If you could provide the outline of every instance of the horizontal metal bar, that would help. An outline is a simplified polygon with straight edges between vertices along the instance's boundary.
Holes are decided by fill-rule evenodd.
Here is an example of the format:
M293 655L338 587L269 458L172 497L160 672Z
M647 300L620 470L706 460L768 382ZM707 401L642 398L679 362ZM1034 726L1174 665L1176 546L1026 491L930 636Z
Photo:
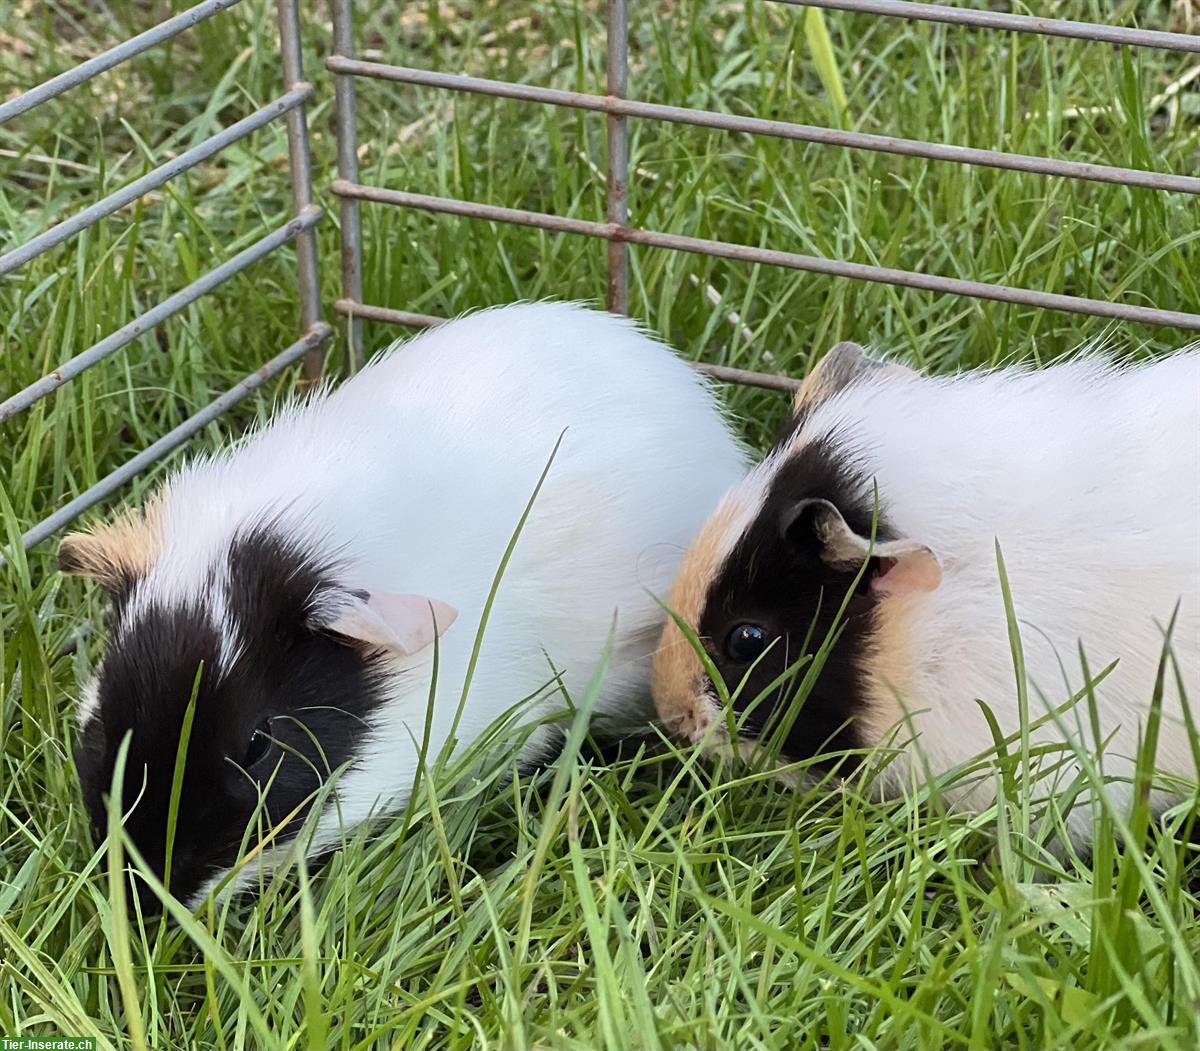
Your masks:
M309 332L232 388L64 506L26 532L21 539L26 552L54 534L210 423L266 382L312 350L323 344L332 334L332 328L326 322L318 322Z
M484 204L456 199L381 188L338 179L331 184L331 190L335 195L429 211L527 226L606 239L615 239L617 233L613 224L578 219Z
M801 387L803 381L781 375L727 367L700 362L693 366L712 380L787 392L794 392Z
M716 381L790 392L799 389L803 381L780 375L733 368L700 362L688 362L692 367ZM340 299L334 303L334 310L343 315L360 317L382 322L420 328L431 327L445 323L448 319L439 316L415 313Z
M1200 331L1200 315L952 278L755 247L568 218L441 197L370 187L338 180L332 184L333 193L375 202L611 240L618 239L641 245L755 263L936 292L1155 325Z
M287 93L248 116L107 196L6 254L0 257L0 276L7 274L34 258L168 182L183 172L212 157L230 145L244 138L305 102L314 93L311 84Z
M205 0L193 7L128 40L16 97L0 105L0 125L38 105L159 44L176 36L218 13L237 5L242 0Z
M0 422L7 420L51 393L63 384L122 348L268 254L294 238L302 231L315 225L323 215L321 209L313 206L300 215L216 267L205 275L142 314L131 322L60 366L49 374L0 403Z
M345 298L340 298L334 302L333 307L336 312L344 316L415 327L430 327L443 323L446 319L437 316L410 312L366 304Z
M743 133L957 163L1200 195L1200 177L1188 176L959 146L700 110L487 79L348 59L333 55L325 64L336 73L512 99Z
M974 9L969 9L905 0L775 0L790 5L868 13L917 20L1072 38L1130 46L1189 52L1200 52L1200 37L1181 33L1133 28Z

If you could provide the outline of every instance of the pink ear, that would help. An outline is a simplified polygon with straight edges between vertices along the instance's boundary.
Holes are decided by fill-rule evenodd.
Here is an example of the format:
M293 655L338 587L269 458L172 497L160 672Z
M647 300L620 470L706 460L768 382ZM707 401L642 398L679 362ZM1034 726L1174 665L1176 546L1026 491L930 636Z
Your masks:
M871 580L871 590L884 594L898 594L933 591L941 584L942 568L939 560L927 546L906 541L896 541L879 545L876 551L878 572Z
M354 601L343 607L328 626L330 630L376 647L392 650L402 655L413 655L427 648L450 627L457 617L458 611L444 602L422 596L377 591L370 593L365 602Z

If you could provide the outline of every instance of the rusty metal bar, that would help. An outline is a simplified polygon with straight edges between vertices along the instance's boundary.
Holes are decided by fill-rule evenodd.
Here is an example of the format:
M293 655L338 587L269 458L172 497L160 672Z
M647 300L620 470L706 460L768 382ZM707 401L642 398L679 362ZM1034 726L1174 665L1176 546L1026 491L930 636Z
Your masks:
M714 380L789 392L797 390L803 381L780 375L727 367L700 362L688 362L692 367ZM334 305L335 312L346 314L352 314L382 322L417 328L433 327L444 323L447 319L439 316L415 313L339 299Z
M206 19L241 2L241 0L205 0L193 7L71 69L0 105L0 125L52 98L89 80L123 62L186 31Z
M325 64L335 72L511 99L736 132L964 164L1200 195L1200 177L1165 173L951 145L664 105L588 94L383 64L332 58Z
M337 165L339 178L352 182L358 182L356 87L353 76L334 73L335 108L335 130L337 142ZM341 279L341 292L343 300L361 303L363 299L361 221L359 202L351 198L340 198L339 205ZM352 20L352 0L333 0L332 11L334 57L354 59L354 40ZM347 313L347 332L349 368L353 372L361 368L364 360L362 317L352 313Z
M305 109L302 105L288 111L286 118L289 149L289 172L292 188L294 214L298 217L306 214L314 207L310 149ZM321 320L320 287L315 230L309 225L302 228L297 237L296 250L302 334L314 331ZM276 0L284 79L287 90L299 90L309 86L303 77L301 41L297 0ZM324 340L311 346L304 363L304 375L307 382L314 383L320 380L324 364Z
M607 146L607 216L610 223L623 227L628 225L628 128L625 116L610 109L606 116ZM607 55L607 98L611 101L625 99L628 86L628 14L625 0L608 0L606 49ZM608 274L607 307L612 312L626 315L629 310L629 248L625 241L609 240L607 254Z
M792 6L813 7L897 17L906 19L1063 37L1128 46L1200 53L1200 36L1172 32L1121 27L1101 24L955 7L904 0L775 0Z
M200 278L143 313L137 318L63 364L46 376L11 396L0 404L0 423L26 409L81 373L119 350L254 263L316 224L322 216L321 209L310 205L302 215L264 237L216 267Z
M342 298L335 301L333 305L335 312L347 317L364 319L414 327L431 327L443 323L446 319L438 316L397 310L363 303L356 300Z
M229 390L94 485L27 531L21 539L26 552L54 534L164 456L301 357L312 353L328 340L333 330L327 323L317 322L309 332Z
M787 392L793 392L799 389L804 381L777 374L760 372L722 366L699 362L692 366L712 380Z
M1147 324L1200 331L1200 315L946 277L678 235L481 204L473 202L346 183L339 180L332 185L334 194L393 205L606 239L622 239L638 245L661 248L930 291Z
M455 199L395 190L335 180L330 189L337 196L350 196L367 201L511 224L536 227L556 232L562 232L607 239L616 237L618 228L611 224L496 206ZM628 235L633 234L631 229L623 232Z
M91 205L70 218L46 230L19 247L0 257L0 277L8 273L138 199L184 172L212 157L231 144L248 136L304 102L312 95L312 86L307 86L291 91L248 116Z

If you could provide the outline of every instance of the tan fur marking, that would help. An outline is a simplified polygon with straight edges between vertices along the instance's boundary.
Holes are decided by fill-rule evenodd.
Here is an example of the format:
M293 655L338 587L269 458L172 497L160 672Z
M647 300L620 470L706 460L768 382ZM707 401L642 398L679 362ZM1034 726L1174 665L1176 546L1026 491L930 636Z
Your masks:
M707 690L707 678L700 660L688 640L673 619L668 618L652 663L651 690L660 718L667 730L697 742L720 712ZM708 589L730 547L732 533L744 518L748 497L735 489L725 499L705 525L682 561L670 594L669 605L694 631L697 627Z
M67 574L87 577L108 590L115 590L130 580L144 575L162 551L162 508L160 499L154 497L144 508L127 511L110 523L85 531L68 534L61 542L58 555L60 569Z
M867 679L865 691L867 704L860 721L868 744L875 745L887 741L906 715L905 706L914 704L916 700L912 695L911 625L915 603L920 600L919 596L906 595L887 598L880 602L875 612L875 629L871 652L864 663ZM900 729L901 737L907 737L906 731Z

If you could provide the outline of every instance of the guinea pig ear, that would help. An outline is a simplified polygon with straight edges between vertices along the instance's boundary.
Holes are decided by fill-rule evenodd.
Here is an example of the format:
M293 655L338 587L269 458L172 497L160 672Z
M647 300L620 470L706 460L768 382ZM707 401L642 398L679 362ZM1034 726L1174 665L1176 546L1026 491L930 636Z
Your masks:
M793 410L796 415L804 415L837 393L869 374L884 375L914 375L915 371L899 364L886 362L869 356L861 346L852 342L840 342L827 353L803 381L794 399Z
M940 585L942 574L940 560L928 546L910 539L879 541L872 545L869 537L854 532L835 505L827 500L814 498L798 501L785 511L781 521L781 530L788 542L799 548L816 554L825 562L854 571L869 557L869 586L872 592L884 595L932 591Z
M58 551L58 566L63 574L86 577L99 585L116 601L125 595L136 580L146 574L162 550L162 502L160 496L154 496L143 509L124 512L110 522L87 531L70 533L62 539Z
M66 575L79 576L89 579L104 589L114 600L127 592L137 574L128 554L113 544L105 531L95 532L75 532L63 537L58 550L58 563L60 571Z
M457 610L443 602L423 596L379 591L365 592L344 592L334 600L320 603L314 616L315 623L323 629L374 648L387 650L402 656L415 655L430 646L448 630L458 616Z

